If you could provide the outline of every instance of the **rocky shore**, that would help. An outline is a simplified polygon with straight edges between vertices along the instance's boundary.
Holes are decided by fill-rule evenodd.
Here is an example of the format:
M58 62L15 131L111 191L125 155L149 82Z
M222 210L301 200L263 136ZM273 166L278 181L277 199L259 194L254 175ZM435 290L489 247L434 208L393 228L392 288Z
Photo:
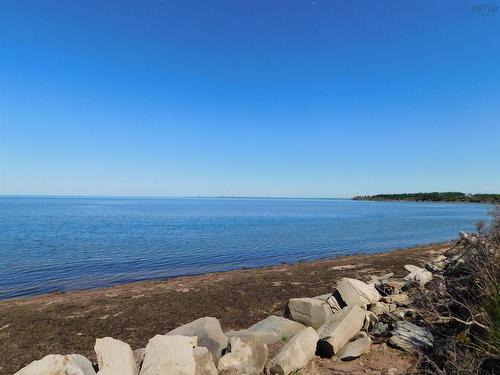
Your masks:
M97 290L50 295L20 300L4 301L0 303L1 374L56 374L52 370L40 371L44 366L55 371L73 371L77 374L157 373L164 366L174 373L212 374L219 373L289 373L301 369L300 374L371 373L406 373L413 365L416 357L406 353L414 343L404 341L413 334L426 345L433 343L428 334L406 319L413 316L403 289L414 282L425 284L430 273L420 267L452 246L448 243L372 255L350 256L327 260L182 278L156 282L138 283Z

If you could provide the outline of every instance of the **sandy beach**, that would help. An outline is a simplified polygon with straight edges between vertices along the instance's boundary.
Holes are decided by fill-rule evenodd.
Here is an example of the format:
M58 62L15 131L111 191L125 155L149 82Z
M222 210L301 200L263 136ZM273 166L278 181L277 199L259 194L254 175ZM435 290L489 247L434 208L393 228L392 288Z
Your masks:
M220 320L224 331L245 328L271 314L281 315L288 298L320 295L331 291L336 281L342 277L352 277L369 281L369 276L394 272L396 277L406 275L402 265L409 264L422 265L434 256L450 248L454 242L446 242L375 254L346 256L316 261L218 273L120 285L112 287L74 292L50 294L22 299L0 301L0 374L11 374L25 365L50 353L79 353L95 359L93 348L96 337L110 336L128 342L133 349L144 347L149 339L157 334L163 334L180 325L204 316L214 316Z

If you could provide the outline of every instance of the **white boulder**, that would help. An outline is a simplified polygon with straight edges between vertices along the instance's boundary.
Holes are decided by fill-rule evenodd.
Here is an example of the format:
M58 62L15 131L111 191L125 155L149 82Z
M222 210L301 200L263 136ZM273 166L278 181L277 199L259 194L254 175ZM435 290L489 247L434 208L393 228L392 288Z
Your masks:
M346 343L342 348L335 356L344 361L354 359L370 351L371 340L367 334L362 331Z
M296 371L307 365L310 360L314 357L319 336L312 327L308 327L295 335L291 340L286 343L278 354L271 360L267 366L269 374L287 375L294 371Z
M226 336L230 338L236 336L250 338L264 343L269 345L277 342L283 339L288 338L305 328L303 324L281 317L272 315L261 321L260 321L248 328L243 330L226 332Z
M306 326L310 326L316 329L318 328L333 316L333 312L329 304L322 300L317 298L293 298L288 301L287 310L287 317Z
M343 278L337 282L337 289L343 301L348 305L354 305L363 306L371 304L376 302L380 300L381 296L373 285L367 284L362 281L356 279L348 278Z
M110 337L104 337L106 338L97 339L94 348L96 353L99 370L98 375L114 375L118 374L125 375L137 375L138 371L133 352L128 344Z
M341 311L334 314L335 315L319 328L317 332L320 339L318 343L318 353L324 357L330 358L336 353L353 337L360 331L364 324L365 318L365 311L357 305L345 306Z
M196 364L193 353L193 349L196 345L197 341L196 337L192 337L173 335L157 335L148 341L145 352L145 355L141 370L140 375L160 375L164 374L173 375L195 375Z
M181 326L167 333L167 335L197 336L198 341L198 346L205 347L210 351L215 362L217 362L222 355L222 351L226 349L228 342L228 338L224 335L219 322L215 317L203 317Z
M262 342L253 340L248 338L232 337L229 342L228 352L219 359L218 368L219 373L224 373L224 371L231 371L248 375L254 375L261 374L267 361L268 355L268 348L266 344Z
M92 366L92 364L88 359L81 355L77 354L71 354L67 355L48 355L39 360L34 361L14 374L15 375L59 375L63 374L74 375L94 375L96 374Z

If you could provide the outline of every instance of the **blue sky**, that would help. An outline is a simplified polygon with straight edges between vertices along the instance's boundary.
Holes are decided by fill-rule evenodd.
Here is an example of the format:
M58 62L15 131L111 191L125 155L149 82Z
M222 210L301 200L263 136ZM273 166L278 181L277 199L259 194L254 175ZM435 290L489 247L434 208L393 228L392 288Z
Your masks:
M474 1L326 1L238 0L218 1L44 1L2 0L0 8L0 194L157 195L347 197L356 194L421 191L500 192L500 12L483 17L473 11Z

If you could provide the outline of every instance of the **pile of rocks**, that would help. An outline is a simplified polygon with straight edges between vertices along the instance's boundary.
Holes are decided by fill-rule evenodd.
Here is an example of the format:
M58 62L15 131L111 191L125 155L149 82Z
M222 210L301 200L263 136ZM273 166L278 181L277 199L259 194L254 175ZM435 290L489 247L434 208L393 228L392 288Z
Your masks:
M367 282L351 278L341 278L332 293L315 297L293 298L288 301L283 317L270 316L244 330L224 332L218 320L212 317L204 317L179 327L163 335L158 335L150 339L146 347L133 351L127 343L108 337L95 340L96 363L92 363L86 358L78 354L62 355L49 355L28 365L14 375L53 375L60 374L83 375L144 375L177 374L181 375L252 374L272 374L287 375L304 367L316 356L345 361L359 357L368 352L372 343L384 343L404 351L424 350L433 347L433 335L422 325L417 313L412 309L408 290L416 287L421 288L434 277L431 271L411 265L405 265L408 275L402 279L394 279L392 273L372 278ZM284 343L276 355L270 355L269 345ZM439 258L428 265L430 269L438 269L445 259Z

